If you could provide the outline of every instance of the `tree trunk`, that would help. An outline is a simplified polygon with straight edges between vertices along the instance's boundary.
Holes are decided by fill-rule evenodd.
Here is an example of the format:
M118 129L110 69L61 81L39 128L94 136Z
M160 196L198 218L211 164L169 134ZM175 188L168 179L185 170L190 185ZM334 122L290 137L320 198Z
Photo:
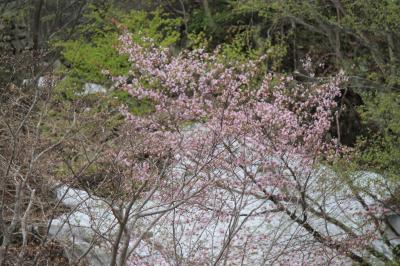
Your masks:
M32 34L33 48L34 52L38 51L40 47L39 45L40 37L40 30L41 14L44 0L34 0L35 2L35 7L33 21Z

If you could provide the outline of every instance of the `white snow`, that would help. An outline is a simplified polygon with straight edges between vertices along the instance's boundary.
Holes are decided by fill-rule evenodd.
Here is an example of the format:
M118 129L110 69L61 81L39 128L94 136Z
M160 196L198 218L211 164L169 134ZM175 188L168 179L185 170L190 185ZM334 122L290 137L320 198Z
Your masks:
M230 193L223 189L216 191L200 205L183 205L163 217L150 231L135 250L130 250L134 259L130 260L132 265L141 260L149 265L171 265L175 263L165 254L179 253L184 265L201 262L209 264L216 259L223 246L229 226L233 224L229 214L235 213L235 204L242 215L236 222L244 224L232 240L232 245L229 251L228 264L235 265L242 261L245 265L271 264L298 261L299 265L313 256L323 264L329 263L351 265L351 261L344 257L337 258L334 252L326 251L321 259L316 254L325 250L323 246L316 243L306 231L282 213L268 212L276 208L271 202L248 195L241 196L237 193ZM103 199L90 195L84 191L61 185L56 190L57 198L62 200L63 204L73 209L71 213L63 215L52 221L50 233L59 240L69 243L68 253L71 258L76 258L83 254L93 243L93 247L89 252L87 258L90 265L106 265L110 264L111 246L110 240L115 238L117 221L110 208ZM360 202L350 196L350 188L342 183L338 191L338 183L332 182L333 176L323 179L320 175L327 175L328 171L323 168L315 173L315 189L311 196L328 214L361 235L373 227L363 224L364 219L361 214L363 208ZM385 196L385 179L377 174L366 172L354 173L354 184L372 193L380 199ZM313 215L308 218L309 223L326 235L339 240L345 237L343 230L331 223L326 223L325 219ZM132 233L131 248L137 237L155 216L149 216L132 226L127 226ZM220 209L228 214L217 221L211 211L203 208L209 206ZM373 240L375 248L391 256L390 252L380 240ZM392 215L389 219L395 228L400 229L400 216ZM366 193L359 192L367 204L374 204L375 200ZM392 244L400 244L400 239L389 232ZM152 207L159 208L159 202L151 201L146 206L150 211ZM175 239L172 235L173 229L179 238ZM254 214L249 219L245 214ZM304 245L309 246L304 252ZM178 251L172 248L178 246Z

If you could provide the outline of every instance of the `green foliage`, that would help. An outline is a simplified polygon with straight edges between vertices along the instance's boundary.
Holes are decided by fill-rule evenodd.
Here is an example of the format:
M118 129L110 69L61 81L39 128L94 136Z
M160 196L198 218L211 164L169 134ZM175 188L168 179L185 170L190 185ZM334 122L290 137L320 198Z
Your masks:
M173 45L180 39L180 35L179 28L181 24L181 19L177 18L168 18L161 10L157 9L157 10L150 13L147 13L143 11L131 11L127 16L121 16L121 23L127 27L129 31L133 33L133 39L138 42L142 44L142 39L143 37L152 39L156 44L162 47L168 47Z
M128 13L110 8L107 11L103 10L99 10L92 6L85 16L88 23L82 25L79 29L79 33L80 37L74 40L69 40L65 42L56 42L55 45L62 48L62 55L64 59L71 67L67 72L68 77L79 83L90 82L105 84L107 77L102 74L102 70L108 70L111 75L128 75L129 63L126 56L118 54L117 49L119 32L118 25L122 23L133 35L133 40L140 42L143 37L154 39L155 43L163 47L174 45L180 38L179 28L181 23L180 19L169 18L159 10L150 13L134 10Z
M246 53L250 50L257 47L254 46L253 35L255 29L252 25L248 24L249 17L249 13L241 12L236 12L235 7L235 3L232 1L215 1L210 7L209 13L203 8L197 8L192 12L188 27L190 33L197 33L202 32L206 33L206 37L210 43L210 47L214 48L219 45L230 45L236 47L240 44L241 53Z
M377 125L380 129L374 132L370 132L360 139L357 148L357 162L360 168L381 172L388 176L400 176L400 153L399 149L400 121L399 93L394 90L400 83L400 55L397 43L400 39L399 31L400 25L400 5L398 1L390 0L375 1L371 0L348 0L338 1L339 6L335 6L336 1L258 0L228 0L208 1L208 7L193 1L183 1L187 12L184 16L186 27L185 47L212 49L219 47L221 59L224 63L242 63L266 53L265 69L287 73L296 70L301 70L301 60L310 55L315 64L324 63L325 67L319 75L329 75L343 68L350 77L349 86L361 89L372 88L378 91L375 95L365 90L363 98L366 103L362 110L362 120L366 128L372 123ZM129 12L109 7L103 9L92 6L85 15L86 23L79 26L79 37L57 45L63 48L63 57L72 67L66 70L67 78L58 86L65 98L72 99L76 96L74 90L84 82L107 83L107 78L100 71L104 69L109 70L112 75L127 75L129 68L127 58L118 54L114 48L118 43L119 30L117 25L122 24L133 34L133 39L142 44L142 37L152 38L156 44L165 47L181 44L180 28L182 24L181 13L167 14L157 9L150 13L136 10ZM145 101L138 102L131 98L126 92L114 91L109 96L126 105L133 113L141 115L154 111L150 103ZM177 1L171 1L177 9L182 8Z
M266 1L260 0L232 0L228 1L209 1L212 19L214 23L210 23L210 16L202 6L194 9L189 25L190 32L205 32L203 38L207 40L211 49L217 46L221 46L221 53L227 61L242 62L264 53L268 56L266 69L281 72L302 71L301 60L309 55L315 64L324 63L318 75L330 75L343 68L350 77L348 85L362 93L365 104L361 110L363 127L370 130L359 140L356 149L354 169L377 171L390 178L400 180L400 95L398 91L400 84L400 51L397 43L400 39L399 29L400 25L400 5L398 1L390 0L375 1L369 0L315 1L279 0Z
M57 96L61 99L75 101L83 96L79 96L81 86L87 82L98 83L106 86L112 84L107 76L101 73L105 69L113 76L127 76L130 68L130 66L127 56L119 54L116 48L119 44L118 38L120 31L119 25L131 32L135 41L143 44L142 38L151 38L153 42L162 47L166 47L174 45L180 38L179 28L181 24L181 20L176 18L170 18L160 10L156 10L150 13L143 11L134 10L127 12L110 7L102 9L92 5L85 14L85 18L87 22L79 26L78 33L78 38L64 42L59 41L54 43L55 46L62 48L62 57L70 67L61 70L66 76L57 86ZM152 111L152 105L146 101L137 101L124 92L119 91L115 91L104 97L100 103L104 104L117 101L119 106L122 104L127 105L131 112L138 115L142 115ZM88 100L89 96L85 96L82 100Z
M365 124L372 124L379 128L372 132L368 132L367 137L361 139L358 145L359 153L359 163L363 168L367 168L371 170L382 172L386 176L394 178L400 182L400 95L397 93L391 92L393 93L377 93L373 95L371 94L365 96L366 105L362 111L362 118Z
M249 59L255 59L259 54L259 50L248 48L248 45L246 41L247 36L247 32L243 32L243 33L238 34L232 39L230 43L225 43L221 45L221 55L225 57L227 61L245 62Z
M142 100L140 101L136 99L133 99L127 92L118 90L111 93L111 97L113 97L117 98L120 104L122 104L126 105L131 113L135 115L143 115L151 113L155 111L154 108L153 104L147 100Z
M281 69L284 59L287 55L287 44L282 35L266 36L264 28L273 23L274 18L277 7L277 4L268 5L261 1L216 1L210 4L210 14L203 8L194 9L192 16L189 22L189 40L200 34L207 44L207 49L213 49L218 46L220 50L225 62L231 62L242 63L250 59L255 59L263 54L267 54L267 58L268 68L277 71ZM202 42L197 39L197 44Z
M89 44L83 40L75 40L69 41L63 44L63 56L72 67L67 73L70 77L80 81L81 83L88 82L103 83L108 79L100 72L103 70L109 70L112 75L127 75L129 68L129 64L126 56L119 55L113 47L118 44L117 37L117 33L110 33L106 36L102 37L94 37Z
M209 48L209 41L205 33L201 31L202 32L196 33L189 33L187 37L188 40L187 47L191 49L196 49L200 48L207 49Z

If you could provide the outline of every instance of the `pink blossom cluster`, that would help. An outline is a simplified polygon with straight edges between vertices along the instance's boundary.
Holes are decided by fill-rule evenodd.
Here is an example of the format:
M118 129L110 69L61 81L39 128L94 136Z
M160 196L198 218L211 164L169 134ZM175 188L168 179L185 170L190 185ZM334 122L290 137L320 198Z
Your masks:
M174 205L155 227L161 234L157 237L168 244L154 252L154 257L132 253L136 260L143 260L143 264L131 265L150 265L153 259L159 259L160 264L176 264L177 260L186 265L204 265L226 260L230 265L242 262L254 263L252 256L264 258L264 263L275 263L283 265L332 263L338 264L349 259L362 263L362 254L356 246L358 242L367 247L374 234L365 232L372 226L357 225L357 230L337 220L334 211L324 212L318 201L325 196L324 201L334 200L334 195L322 195L322 187L331 182L323 175L316 175L316 171L320 166L320 159L337 153L335 142L327 137L336 105L335 98L340 96L340 84L347 80L343 72L325 82L319 81L302 85L289 76L261 72L262 59L239 65L227 66L221 63L217 52L209 54L202 50L184 51L176 55L167 49L161 49L148 42L146 46L135 43L128 32L120 37L120 52L127 55L132 66L130 73L133 81L123 83L121 88L137 99L150 101L154 106L155 112L142 116L131 115L127 109L121 109L127 120L126 133L128 143L118 152L119 160L133 173L129 176L136 182L148 182L159 188L152 195L152 200L169 206ZM297 224L297 230L282 222L281 227L292 233L291 237L277 236L285 234L277 229L276 235L264 235L261 230L253 230L254 226L265 229L270 224L279 225L280 220L276 213L287 216L291 224ZM336 236L331 236L324 223L337 230ZM162 230L173 225L173 235ZM162 243L152 243L153 246L162 247ZM253 207L260 199L263 204Z
M250 165L255 162L264 169L273 169L263 178L257 176L257 182L277 185L288 186L294 181L282 177L282 168L276 167L284 162L290 164L294 157L302 167L293 167L303 172L312 166L316 157L323 154L331 147L332 143L325 141L326 134L331 124L332 109L337 105L334 99L340 92L339 85L345 78L343 74L333 77L330 82L322 84L317 83L308 85L297 84L289 77L267 74L259 81L260 62L253 62L233 67L226 67L218 61L218 54L206 54L203 50L185 51L175 56L167 49L160 49L154 46L144 47L133 42L129 33L120 38L122 44L120 52L128 55L132 66L131 74L133 78L132 83L123 85L123 89L129 92L134 98L151 100L155 107L156 112L147 116L134 116L122 110L131 126L131 135L136 139L140 139L140 152L164 158L167 153L177 154L200 161L209 156L208 166L221 169L230 168L235 165L240 167ZM189 123L201 123L202 130L186 136L184 126ZM229 146L235 150L225 149Z

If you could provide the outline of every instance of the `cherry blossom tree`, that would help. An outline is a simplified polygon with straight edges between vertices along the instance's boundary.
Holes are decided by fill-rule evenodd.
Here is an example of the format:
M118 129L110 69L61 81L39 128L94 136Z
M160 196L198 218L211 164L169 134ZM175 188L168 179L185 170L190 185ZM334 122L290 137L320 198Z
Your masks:
M152 102L154 111L146 115L138 116L131 114L127 108L121 109L127 121L123 145L119 145L111 154L124 173L121 183L130 196L130 207L121 212L118 237L114 244L114 264L119 256L119 262L134 265L170 265L243 264L247 265L282 264L339 264L355 262L365 264L389 262L395 255L393 251L399 239L388 237L386 228L390 227L384 213L399 211L390 208L384 201L392 192L384 178L366 173L353 173L349 183L326 165L341 155L343 149L327 133L330 127L341 85L346 79L343 73L324 81L316 79L314 83L300 84L288 76L264 73L262 67L263 58L240 65L223 63L217 51L210 54L202 50L184 51L175 56L170 50L156 47L148 39L139 44L127 33L121 36L120 52L129 56L132 67L129 81L122 77L115 78L132 97Z

